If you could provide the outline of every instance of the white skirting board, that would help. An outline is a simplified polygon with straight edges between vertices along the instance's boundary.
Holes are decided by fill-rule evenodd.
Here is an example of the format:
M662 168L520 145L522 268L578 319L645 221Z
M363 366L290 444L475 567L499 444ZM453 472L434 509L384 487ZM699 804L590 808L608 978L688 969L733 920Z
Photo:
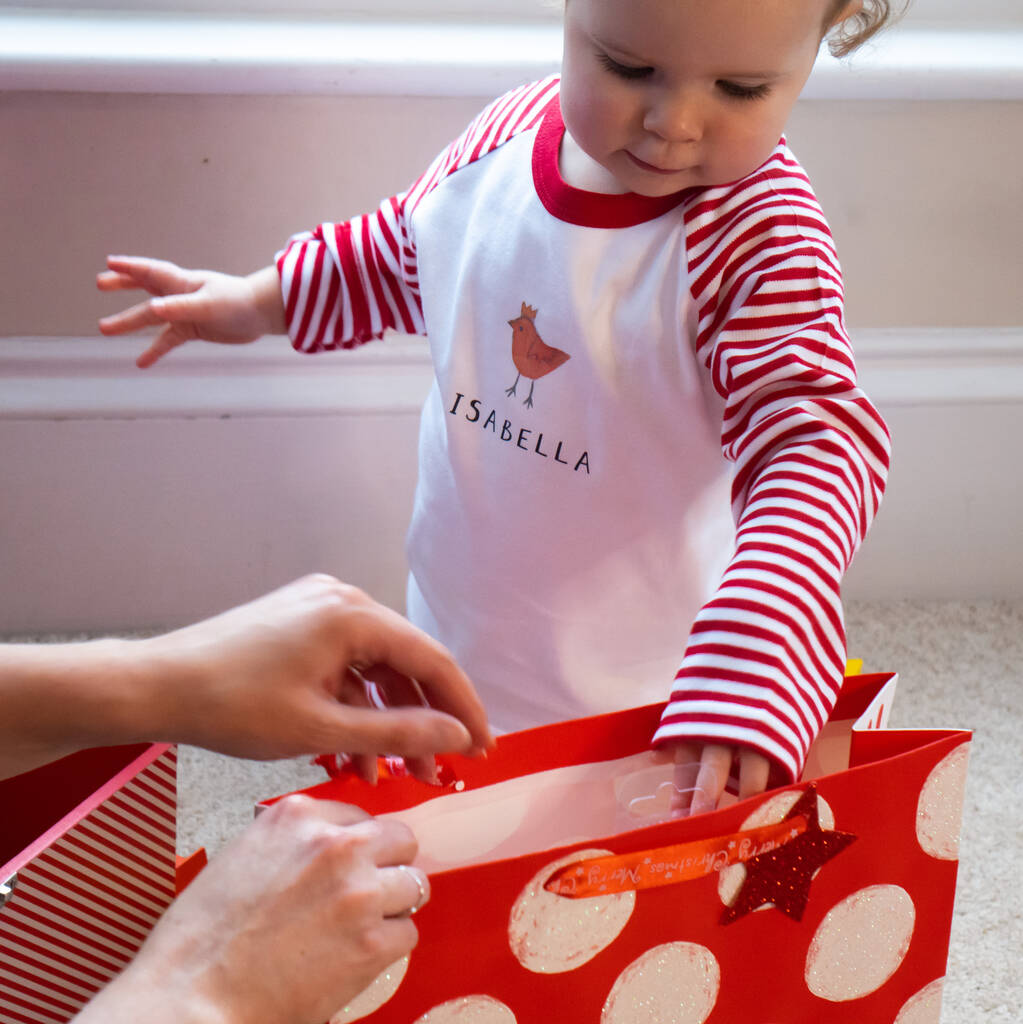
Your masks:
M307 571L326 570L359 585L400 610L405 599L403 538L414 489L418 411L432 378L424 343L396 337L354 352L301 357L278 337L233 351L210 345L186 347L145 373L131 365L141 340L0 338L0 635L131 629L177 625L246 599ZM876 525L847 577L846 596L862 600L1023 598L1023 490L1018 440L1023 436L1023 328L978 330L893 329L853 332L861 378L894 431L895 461L889 492Z

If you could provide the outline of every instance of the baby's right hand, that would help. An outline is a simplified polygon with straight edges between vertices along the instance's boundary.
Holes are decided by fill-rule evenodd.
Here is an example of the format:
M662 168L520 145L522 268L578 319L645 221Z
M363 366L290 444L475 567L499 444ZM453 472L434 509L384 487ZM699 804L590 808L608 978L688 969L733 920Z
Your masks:
M272 265L243 278L211 271L184 269L170 262L140 257L109 256L107 260L108 270L97 275L97 287L102 291L141 289L148 292L152 298L98 321L100 330L105 335L120 335L147 327L163 326L151 344L136 361L139 368L147 368L175 347L194 339L231 344L250 343L265 334L284 332L284 311L277 269Z

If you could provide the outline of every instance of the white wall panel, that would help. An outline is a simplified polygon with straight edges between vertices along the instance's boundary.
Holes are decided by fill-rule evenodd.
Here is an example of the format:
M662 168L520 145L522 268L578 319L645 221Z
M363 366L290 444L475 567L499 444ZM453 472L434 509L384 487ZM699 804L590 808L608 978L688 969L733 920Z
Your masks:
M405 566L403 544L415 479L418 408L431 380L423 346L398 339L357 352L306 358L281 349L276 338L237 353L202 347L168 359L158 373L135 372L112 341L7 339L0 349L0 633L136 628L177 624L247 598L307 571L326 570L364 587L395 608L403 608ZM856 335L861 375L894 430L896 457L889 493L873 531L847 579L846 596L862 599L1023 597L1023 505L1018 440L1023 434L1023 335L1019 332L866 332Z

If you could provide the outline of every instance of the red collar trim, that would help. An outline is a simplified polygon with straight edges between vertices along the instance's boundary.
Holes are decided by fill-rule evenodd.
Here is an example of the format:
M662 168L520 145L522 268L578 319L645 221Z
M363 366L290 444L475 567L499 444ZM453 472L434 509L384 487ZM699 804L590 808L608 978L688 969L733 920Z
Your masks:
M662 197L646 197L634 193L618 194L595 193L575 188L562 179L558 166L558 156L564 128L557 94L547 105L534 142L532 157L533 180L537 194L547 211L559 219L576 225L598 228L617 228L633 226L655 219L677 206L691 189L684 190Z

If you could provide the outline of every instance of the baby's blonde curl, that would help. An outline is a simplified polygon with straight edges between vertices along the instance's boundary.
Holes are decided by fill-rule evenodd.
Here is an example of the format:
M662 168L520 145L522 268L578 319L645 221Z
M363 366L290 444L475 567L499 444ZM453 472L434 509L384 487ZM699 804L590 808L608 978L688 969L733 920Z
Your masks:
M909 4L909 0L893 3L889 0L864 0L861 9L835 25L827 34L828 47L831 54L837 57L843 57L851 53L887 26L900 18ZM834 0L829 13L829 22L846 6L847 0Z

